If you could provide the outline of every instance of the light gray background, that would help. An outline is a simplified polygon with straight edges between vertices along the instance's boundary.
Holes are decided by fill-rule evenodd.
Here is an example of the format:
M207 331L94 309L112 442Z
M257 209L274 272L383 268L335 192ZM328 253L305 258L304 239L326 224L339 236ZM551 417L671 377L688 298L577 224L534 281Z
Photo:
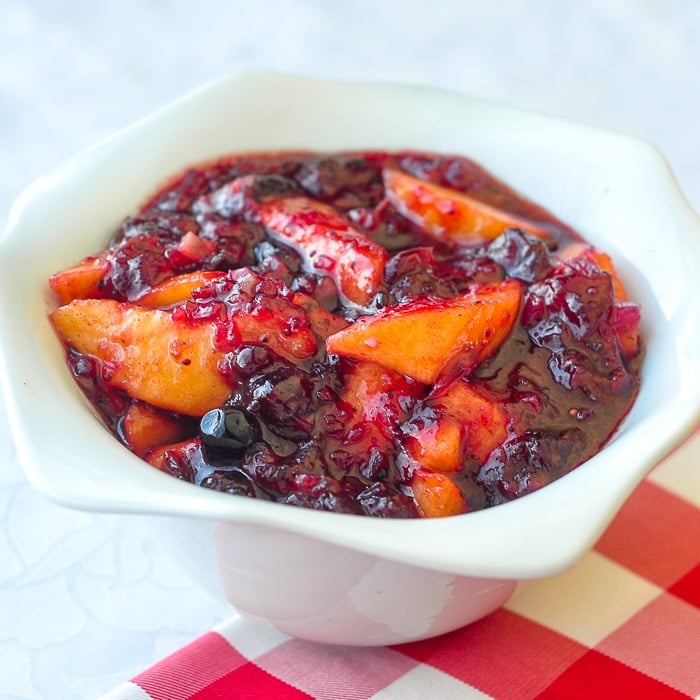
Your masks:
M12 201L28 183L78 151L209 79L247 68L265 68L322 77L419 83L445 87L552 114L636 134L655 144L665 154L691 204L700 211L700 3L693 0L558 0L416 1L229 0L114 2L0 0L0 226L6 219ZM17 464L3 409L0 404L0 698L94 698L206 630L229 614L228 608L198 592L172 568L136 518L74 513L51 505L29 488Z

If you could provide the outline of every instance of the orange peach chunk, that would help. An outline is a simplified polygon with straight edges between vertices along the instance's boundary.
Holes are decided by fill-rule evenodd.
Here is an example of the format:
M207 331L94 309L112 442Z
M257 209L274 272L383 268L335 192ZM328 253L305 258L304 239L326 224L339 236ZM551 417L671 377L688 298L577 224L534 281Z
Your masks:
M223 403L229 397L230 389L217 369L217 364L223 353L215 348L213 340L214 325L202 324L191 327L175 323L169 312L144 308L131 304L107 300L77 300L55 310L50 317L59 336L65 344L84 354L95 356L104 363L104 378L109 385L124 391L129 395L166 410L193 416L200 416Z
M509 334L517 317L522 297L522 287L516 280L509 280L499 285L482 285L451 299L427 299L387 308L373 316L360 318L352 325L330 336L326 342L327 352L366 361L371 361L427 384L432 384L451 360L460 356L466 366L475 367L493 354Z
M151 308L167 308L183 302L190 298L193 291L201 287L214 279L224 277L227 273L220 271L196 271L172 277L152 287L138 299L138 304Z
M551 227L495 207L466 194L432 183L421 180L399 170L387 169L384 173L384 183L387 198L401 214L419 226L434 238L462 243L494 239L508 228L518 228L545 239L552 238Z
M406 438L406 448L415 461L423 466L439 472L456 472L460 470L463 464L463 440L464 430L458 421L448 415L436 419L434 423L423 426L415 435Z
M133 402L124 416L122 426L123 434L127 444L132 451L139 456L143 456L153 448L181 441L189 435L188 426L176 417L156 410L146 404L139 402Z
M428 400L428 404L437 408L460 423L464 429L465 451L482 464L491 452L507 438L508 414L502 404L483 396L462 379L453 381L443 392Z
M358 362L354 366L345 368L345 384L340 398L353 406L354 415L376 427L381 427L388 435L396 424L405 419L406 415L397 396L408 396L418 394L420 386L398 373L391 371L380 365L372 362Z
M436 395L428 395L426 406L433 409L436 415L434 421L428 421L406 440L407 448L412 457L423 466L442 472L453 472L462 469L465 456L475 459L481 464L485 462L489 454L507 438L508 415L503 405L482 395L461 379L457 379L444 388L440 388Z
M102 294L99 286L108 269L108 265L104 258L98 256L84 259L81 263L63 270L52 275L49 279L49 285L56 294L61 304L66 304L75 299L80 299L100 297Z
M411 486L414 498L419 511L423 517L442 517L466 513L468 509L466 501L460 489L448 475L424 469L419 469L414 472L411 482Z

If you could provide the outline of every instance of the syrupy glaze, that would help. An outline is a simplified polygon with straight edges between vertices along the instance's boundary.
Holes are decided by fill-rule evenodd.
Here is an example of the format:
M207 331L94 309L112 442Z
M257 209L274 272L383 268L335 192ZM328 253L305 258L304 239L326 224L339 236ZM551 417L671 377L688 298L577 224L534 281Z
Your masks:
M412 152L374 153L238 155L190 169L153 195L138 215L126 218L98 262L103 273L92 296L137 305L166 280L197 271L212 272L184 301L165 307L175 324L190 328L213 323L219 373L230 390L228 398L204 416L180 415L148 405L148 411L178 426L176 442L149 446L141 455L158 469L202 487L316 509L388 517L431 516L416 498L417 476L436 473L459 487L464 506L446 513L478 510L525 495L564 475L601 449L632 405L638 389L641 351L623 339L637 332L639 309L619 294L617 277L587 255L560 255L582 240L572 229L464 157ZM325 338L363 318L424 302L438 307L472 290L505 284L517 284L523 293L516 321L496 352L475 367L458 355L435 381L425 382L374 363L325 351ZM387 197L382 174L390 168L468 195L537 224L542 237L509 227L495 239L467 245L431 235L397 210ZM381 277L360 304L339 288L339 268L350 261L289 245L266 224L265 205L300 196L321 204L297 226L329 225L325 219L340 217L369 240L362 260L381 254ZM134 450L124 421L142 401L110 382L111 370L102 359L67 345L69 364L79 384L115 434ZM458 407L456 429L450 411L465 384L469 397L482 397L483 430L499 435L496 445L475 436L477 418ZM450 429L461 431L459 461L446 469L431 457L430 445L438 445Z

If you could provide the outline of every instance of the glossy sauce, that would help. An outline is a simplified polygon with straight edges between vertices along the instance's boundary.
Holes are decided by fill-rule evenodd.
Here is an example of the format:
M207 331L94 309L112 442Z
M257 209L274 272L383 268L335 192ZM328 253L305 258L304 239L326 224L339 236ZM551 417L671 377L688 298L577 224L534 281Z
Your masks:
M159 446L143 456L161 470L202 487L304 507L385 517L421 516L412 489L415 470L423 468L410 442L438 425L440 389L394 372L360 368L357 361L324 352L323 336L385 308L426 300L452 299L473 287L515 279L524 289L518 320L496 354L474 369L455 361L443 385L462 380L507 417L504 438L481 459L465 448L458 468L447 475L461 490L468 511L493 506L534 491L575 468L602 448L631 406L638 391L641 352L625 353L619 343L621 319L636 329L639 317L636 306L616 302L611 275L585 260L561 261L558 252L580 239L576 232L466 158L409 152L390 154L373 152L342 154L264 154L233 157L190 169L153 195L137 216L126 218L113 238L105 257L108 269L100 284L100 297L136 303L156 285L181 274L197 271L234 271L195 290L189 300L171 309L174 321L191 326L216 321L214 344L225 356L218 369L232 390L227 402L201 419L171 415L183 428L176 445ZM244 196L226 190L226 184L247 175L280 177L254 179L255 198L301 195L328 206L385 251L384 274L367 304L352 303L325 270L338 262L317 257L310 261L270 232L252 213ZM535 221L550 234L546 241L511 228L495 239L466 246L435 239L398 212L387 199L381 175L389 167L470 195L489 204ZM124 417L136 400L110 386L99 360L67 349L74 376L115 434L125 442ZM259 331L256 341L242 339L230 320L240 313L249 313ZM313 300L314 307L299 305L297 293Z

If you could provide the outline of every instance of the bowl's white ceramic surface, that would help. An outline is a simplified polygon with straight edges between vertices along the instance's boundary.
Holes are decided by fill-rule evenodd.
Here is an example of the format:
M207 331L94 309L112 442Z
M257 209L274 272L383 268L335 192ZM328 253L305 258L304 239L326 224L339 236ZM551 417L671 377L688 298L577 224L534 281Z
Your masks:
M402 86L340 84L265 73L250 73L213 83L121 132L35 183L16 203L0 246L0 335L2 342L2 382L19 453L32 484L56 502L82 509L151 514L160 539L201 584L224 595L238 610L266 620L292 635L336 643L383 644L427 637L464 625L506 602L519 580L549 575L570 566L589 548L645 473L691 432L700 413L700 222L688 207L662 157L650 146L631 138L440 91ZM633 298L642 305L646 357L640 395L630 415L605 450L568 476L518 501L464 516L424 521L389 521L325 513L221 494L195 487L158 472L128 452L99 423L67 371L62 350L46 319L52 303L46 281L50 273L102 248L122 217L135 211L156 186L187 165L236 151L291 149L399 149L403 147L466 154L579 230L587 239L611 253Z

